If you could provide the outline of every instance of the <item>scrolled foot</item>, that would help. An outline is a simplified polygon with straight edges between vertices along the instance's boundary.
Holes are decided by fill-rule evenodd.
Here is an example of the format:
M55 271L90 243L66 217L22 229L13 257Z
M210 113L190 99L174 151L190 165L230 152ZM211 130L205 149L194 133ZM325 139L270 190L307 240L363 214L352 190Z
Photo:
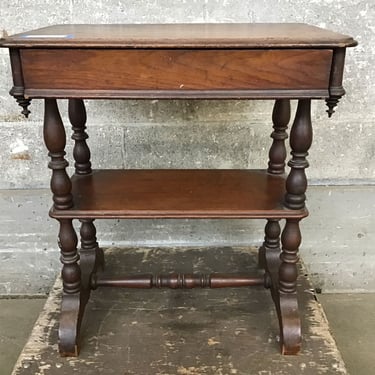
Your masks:
M301 348L301 323L299 314L298 309L298 305L297 298L296 294L288 294L280 293L280 304L278 314L280 329L280 338L281 354L286 355L293 355L298 354Z
M61 308L60 322L58 334L59 340L59 351L61 356L78 356L80 348L79 347L79 336L82 316L83 314L83 307L80 301L80 293L68 294L64 293L63 296Z
M279 269L278 296L275 300L279 320L280 330L280 336L281 350L282 354L291 355L296 354L300 351L301 345L301 323L299 315L297 296L297 282L298 270L297 266L298 258L298 249L301 242L301 235L299 227L299 219L287 219L281 238L282 244L282 251L280 257L281 263Z

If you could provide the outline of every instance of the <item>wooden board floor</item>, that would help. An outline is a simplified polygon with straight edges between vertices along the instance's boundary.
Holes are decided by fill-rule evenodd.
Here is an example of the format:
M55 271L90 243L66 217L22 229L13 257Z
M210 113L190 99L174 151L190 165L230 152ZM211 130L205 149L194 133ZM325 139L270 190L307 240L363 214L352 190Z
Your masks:
M303 314L303 349L299 356L280 356L278 349L278 324L272 301L268 291L260 287L212 290L205 289L183 290L143 290L99 289L93 293L87 308L88 315L83 328L83 346L79 358L60 358L57 351L57 324L61 285L58 279L25 347L14 369L13 375L40 374L46 375L69 374L171 374L175 375L237 374L347 374L340 354L330 333L323 311L311 292L307 277L302 272L299 281L300 303ZM106 273L113 274L181 271L188 272L256 272L256 253L254 248L226 248L178 249L174 248L106 249Z

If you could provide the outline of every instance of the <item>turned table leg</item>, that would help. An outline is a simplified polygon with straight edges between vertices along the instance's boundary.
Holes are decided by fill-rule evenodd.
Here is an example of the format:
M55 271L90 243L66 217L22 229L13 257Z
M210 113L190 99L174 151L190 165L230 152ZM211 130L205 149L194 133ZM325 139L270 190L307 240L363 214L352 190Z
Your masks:
M301 342L301 332L296 289L296 285L298 273L297 267L298 257L298 249L301 242L301 235L299 227L299 223L300 219L287 219L281 238L282 244L282 251L280 257L281 262L279 270L279 307L278 311L280 326L280 333L282 353L287 354L296 354L300 350ZM291 153L292 157L288 164L291 169L286 182L286 187L285 206L291 209L303 209L305 206L305 194L307 186L307 181L305 170L309 165L306 159L310 147L312 142L311 105L311 100L307 99L299 100L295 118L290 135L290 139Z
M88 136L86 132L86 121L87 119L85 106L82 99L69 99L68 105L69 119L72 126L73 133L72 138L75 141L73 151L73 155L75 162L75 175L87 175L92 173L90 158L91 154L88 146L86 140ZM102 250L98 245L96 237L96 230L93 219L82 219L80 233L81 241L80 260L82 275L82 286L85 296L85 300L89 299L90 289L90 280L92 273L97 271L98 267L104 268L104 255Z
M273 127L274 131L270 134L273 141L269 151L268 173L276 175L285 174L285 163L287 152L286 153L285 141L288 137L287 132L286 132L290 119L291 108L290 107L290 99L279 99L275 101L272 115ZM271 258L266 261L266 257L278 258L280 253L280 229L279 220L272 219L274 220L267 220L267 223L265 227L265 237L263 245L259 249L259 266L267 270L266 265L269 263L276 264Z
M287 152L286 153L285 141L288 137L287 132L286 132L290 119L291 108L290 107L290 99L279 99L275 101L272 117L274 131L270 134L273 139L273 142L270 148L269 152L268 173L275 174L283 174L285 171L285 163Z
M82 283L82 287L84 294L83 298L87 301L90 295L91 287L91 280L92 274L96 272L99 268L104 269L104 254L102 249L98 245L96 238L96 229L93 223L94 219L81 219L80 237L81 237L80 261L82 274L81 277Z
M279 270L279 306L278 313L280 328L280 336L281 350L282 354L297 354L301 346L301 324L299 314L296 287L298 272L297 268L298 256L298 249L301 242L301 234L299 228L299 219L287 219L281 238L282 244L282 251L280 257L281 262Z
M81 274L77 249L77 237L72 224L72 219L59 219L60 226L59 237L59 246L61 250L61 261L63 265L62 272L63 291L59 331L59 348L61 355L77 355L79 350L78 347L78 338L83 309L81 302ZM71 181L66 171L68 163L65 159L65 154L66 136L64 128L55 99L45 99L44 138L51 160L48 167L52 169L51 186L51 190L53 194L54 210L65 210L71 208L73 204L71 190L72 186Z
M73 150L73 154L75 162L75 173L79 175L86 175L92 173L90 158L91 157L90 150L86 142L88 136L86 132L86 121L87 117L84 103L82 99L69 99L68 106L69 119L72 126L73 133L72 138L75 142Z
M280 247L280 235L281 231L279 221L279 219L268 219L265 228L265 234L264 241L262 245L259 249L258 255L258 259L259 267L264 269L268 272L271 272L270 265L279 265Z
M305 206L305 194L307 187L307 180L305 170L309 165L307 160L308 152L312 142L311 106L311 99L304 99L299 101L295 118L290 135L290 142L292 159L288 162L288 166L291 168L286 183L286 188L287 192L285 198L285 206L291 209L303 209Z
M81 271L78 263L79 257L77 250L77 237L70 218L60 220L59 244L61 251L61 261L63 265L62 271L63 291L59 330L59 350L61 355L66 356L77 356L79 352L79 348L78 344L80 327L83 311L81 300Z
M50 185L53 196L54 208L57 209L62 210L71 208L73 204L72 200L71 189L72 187L70 179L66 172L66 167L69 165L65 158L65 154L66 137L64 128L55 99L45 99L45 105L44 126L43 130L44 140L50 156L51 160L48 165L52 172L51 182Z

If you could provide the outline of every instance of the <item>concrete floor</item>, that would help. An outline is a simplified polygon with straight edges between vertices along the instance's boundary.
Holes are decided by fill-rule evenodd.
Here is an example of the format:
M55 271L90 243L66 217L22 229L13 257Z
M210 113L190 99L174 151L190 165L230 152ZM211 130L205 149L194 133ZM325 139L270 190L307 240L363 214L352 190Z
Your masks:
M375 323L375 316L374 312L375 300L375 294L322 294L317 297L322 304L327 317L332 332L347 368L350 374L355 375L369 375L375 373L374 366Z
M45 299L40 298L38 299L0 299L0 375L10 375L17 359L31 332L33 326L37 318L45 303Z
M373 373L373 349L375 338L375 317L373 313L373 307L375 303L375 294L323 294L318 296L327 315L333 335L336 340L348 370L350 374L361 375L367 375ZM35 321L44 304L45 299L0 299L0 363L1 375L9 375L23 346L26 342Z

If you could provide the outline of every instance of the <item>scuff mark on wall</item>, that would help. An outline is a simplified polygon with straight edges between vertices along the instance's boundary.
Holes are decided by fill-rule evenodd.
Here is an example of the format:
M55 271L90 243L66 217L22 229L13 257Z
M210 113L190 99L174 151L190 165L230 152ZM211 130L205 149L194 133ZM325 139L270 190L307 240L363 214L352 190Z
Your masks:
M10 147L11 159L18 160L30 160L31 158L28 147L21 139L17 138L15 142L11 143L9 147Z

